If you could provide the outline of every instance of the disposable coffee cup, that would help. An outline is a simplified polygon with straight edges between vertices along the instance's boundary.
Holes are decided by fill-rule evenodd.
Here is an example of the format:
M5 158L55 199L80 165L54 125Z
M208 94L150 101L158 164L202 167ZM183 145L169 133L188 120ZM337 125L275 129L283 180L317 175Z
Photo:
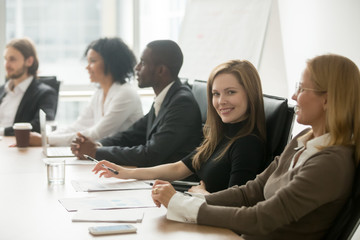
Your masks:
M64 184L65 180L65 160L63 159L52 159L52 160L47 162L46 164L47 168L47 174L48 184Z
M21 122L23 123L15 123L13 126L14 132L15 134L17 147L23 148L29 146L29 140L30 132L32 128L32 125L29 123Z

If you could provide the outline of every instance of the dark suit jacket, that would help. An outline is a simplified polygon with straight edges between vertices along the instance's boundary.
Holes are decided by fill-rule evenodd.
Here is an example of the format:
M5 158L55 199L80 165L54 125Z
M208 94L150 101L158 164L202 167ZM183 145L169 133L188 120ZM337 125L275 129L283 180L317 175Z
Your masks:
M179 80L176 80L169 90L163 102L157 117L155 118L153 106L148 114L133 124L128 130L118 133L111 137L105 138L100 141L103 146L96 151L96 159L105 159L120 165L135 166L142 167L153 166L177 161L191 152L199 145L202 137L202 130L200 110L196 101L189 87L181 84Z
M54 120L56 112L56 104L58 96L55 90L45 84L41 83L33 79L31 83L24 94L16 113L14 123L19 122L30 122L33 128L32 131L40 132L39 113L39 109L42 109L46 114L47 120ZM14 131L11 125L5 128L4 136L10 136L14 135ZM0 103L6 94L5 85L0 87Z

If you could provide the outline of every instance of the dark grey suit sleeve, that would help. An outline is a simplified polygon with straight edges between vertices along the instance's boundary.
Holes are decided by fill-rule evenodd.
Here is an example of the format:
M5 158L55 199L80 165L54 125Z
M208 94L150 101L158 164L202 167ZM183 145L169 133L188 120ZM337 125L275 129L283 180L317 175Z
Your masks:
M54 89L43 84L35 82L30 85L28 89L25 93L21 101L15 117L15 122L30 122L33 128L32 131L40 132L39 113L39 109L42 109L46 114L48 120L54 120L56 113L56 105L58 96ZM5 129L5 135L8 136L14 135L14 131L11 125Z
M201 120L199 108L194 101L193 97L186 94L182 95L176 96L168 106L166 112L149 138L143 144L131 146L111 146L99 148L96 153L96 158L101 159L106 159L120 165L135 166L142 167L153 166L179 160L193 150L200 143L201 135Z

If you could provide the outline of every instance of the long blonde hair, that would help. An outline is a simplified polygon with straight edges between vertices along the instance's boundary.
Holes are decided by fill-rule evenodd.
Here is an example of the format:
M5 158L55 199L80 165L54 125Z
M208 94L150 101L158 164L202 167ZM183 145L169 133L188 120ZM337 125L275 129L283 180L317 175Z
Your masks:
M307 67L310 72L310 78L313 82L318 90L327 92L326 130L326 131L330 133L330 142L328 146L338 145L353 146L355 151L355 158L357 165L360 160L360 109L359 105L360 101L360 73L356 64L349 59L345 57L333 54L328 54L315 57L307 62Z
M204 136L204 140L201 145L197 148L197 153L194 155L192 163L194 168L198 170L200 167L214 152L216 147L225 136L224 129L224 124L217 112L212 103L212 88L214 80L219 74L226 73L231 74L236 77L239 82L244 88L247 95L248 102L247 115L244 121L244 125L226 145L220 154L215 158L216 160L220 159L237 139L250 134L256 130L259 136L258 137L266 142L265 117L262 90L260 78L256 69L249 61L232 60L224 63L214 68L209 77L207 85L207 119L203 130Z

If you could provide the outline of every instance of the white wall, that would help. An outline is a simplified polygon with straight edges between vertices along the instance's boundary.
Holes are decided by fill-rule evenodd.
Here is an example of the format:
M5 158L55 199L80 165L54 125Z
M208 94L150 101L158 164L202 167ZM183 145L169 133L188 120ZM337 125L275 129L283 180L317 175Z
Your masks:
M263 83L264 92L290 98L294 89L295 82L300 80L303 69L304 69L306 60L315 56L328 53L334 53L346 56L352 60L360 67L360 0L273 0L273 3L268 24L267 34L265 39L262 58L259 70Z
M267 30L264 41L261 60L260 59L259 69L258 69L262 83L263 92L267 94L288 98L288 85L286 76L286 72L284 58L283 42L280 24L279 11L278 4L277 0L273 0L270 12L268 23Z
M289 97L294 87L294 82L299 80L305 65L306 60L315 56L328 53L334 53L346 56L352 60L360 67L360 0L355 0L278 0L284 56L285 57L286 75L290 85Z
M268 24L267 34L265 39L261 63L259 69L264 93L272 94L289 98L289 102L295 104L291 97L295 87L295 82L299 81L305 66L306 60L322 54L333 53L343 55L351 59L360 67L360 0L273 0L273 3ZM293 134L295 134L305 127L295 123Z

